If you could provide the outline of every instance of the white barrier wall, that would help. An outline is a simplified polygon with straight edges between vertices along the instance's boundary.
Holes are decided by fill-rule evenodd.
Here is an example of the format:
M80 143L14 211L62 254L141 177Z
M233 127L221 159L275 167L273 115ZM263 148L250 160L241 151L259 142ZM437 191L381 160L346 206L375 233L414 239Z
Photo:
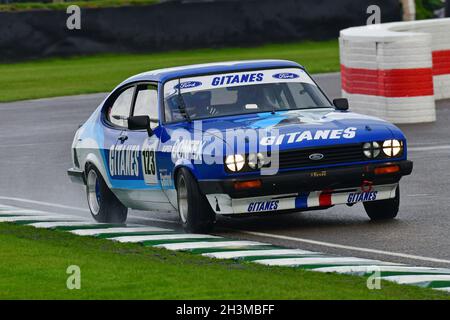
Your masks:
M342 86L343 96L349 98L351 109L357 112L374 115L395 123L406 123L429 122L435 121L435 99L441 99L450 98L450 18L407 22L399 22L350 28L340 31L340 47Z

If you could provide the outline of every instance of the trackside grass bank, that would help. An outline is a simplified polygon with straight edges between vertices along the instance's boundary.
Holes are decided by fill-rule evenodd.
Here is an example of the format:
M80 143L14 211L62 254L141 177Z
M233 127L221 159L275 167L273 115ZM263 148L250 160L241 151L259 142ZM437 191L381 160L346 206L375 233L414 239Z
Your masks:
M286 59L298 62L306 67L309 72L318 73L339 71L339 56L338 41L310 42L265 45L260 47L240 48L207 49L147 54L104 55L54 59L8 64L0 64L0 102L49 97L111 91L120 82L134 74L154 69L198 63L204 63L231 60L266 59Z
M78 1L50 2L19 2L4 4L0 4L0 11L16 11L39 10L66 10L68 6L72 5L76 5L82 8L99 8L110 7L133 6L154 4L160 2L159 0L88 0L80 0Z
M359 277L311 272L291 268L267 267L250 263L216 260L186 253L181 253L129 244L116 243L106 240L82 237L67 233L24 226L0 223L0 299L252 299L449 299L450 295L428 289L410 286L403 286L383 281L381 290L367 290L365 278ZM69 265L78 265L81 270L81 289L70 290L66 288L67 275L66 271Z

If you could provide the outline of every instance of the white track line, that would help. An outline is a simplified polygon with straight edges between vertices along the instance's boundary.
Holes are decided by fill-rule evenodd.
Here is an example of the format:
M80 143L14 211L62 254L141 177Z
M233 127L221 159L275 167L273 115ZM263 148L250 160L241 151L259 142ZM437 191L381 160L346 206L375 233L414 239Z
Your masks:
M410 284L426 282L437 281L449 281L450 283L450 275L400 275L398 276L391 276L381 277L381 279L390 281L395 282L401 284Z
M433 268L425 267L412 267L404 265L393 266L377 265L370 265L362 266L356 265L354 266L339 266L327 267L315 268L314 271L324 272L328 273L329 272L349 274L358 274L371 273L375 271L386 272L402 272L421 273L450 274L450 270L448 269Z
M443 288L432 288L435 290L439 290L443 291L450 292L450 287L445 287Z
M0 217L0 222L12 222L29 221L27 220L34 221L77 221L81 222L83 221L79 221L79 217L66 216L60 215L41 215L35 216L29 215L31 216L18 216L4 217Z
M249 241L219 241L215 242L188 242L184 243L162 244L154 246L159 247L171 250L185 250L197 249L220 248L235 248L237 249L241 247L250 246L269 245L264 243Z
M218 252L206 253L202 254L203 256L220 259L231 259L248 257L261 256L272 256L295 255L302 255L321 254L314 252L297 249L268 249L266 250L246 250L223 252Z
M15 210L10 210L0 211L0 214L5 215L44 215L48 215L49 213L47 212L35 210L23 209L13 209Z
M131 236L126 236L112 237L108 239L120 242L127 243L134 243L146 241L172 240L183 239L189 240L190 239L220 239L221 237L209 235L199 234L165 234L161 235L153 235L135 236L129 235Z
M28 203L57 208L66 209L82 212L89 213L91 212L87 209L77 207L58 204L49 202L33 200L15 197L10 197L0 196L0 200L7 200ZM157 222L160 222L174 224L179 224L179 222L169 220L154 218L145 217L137 215L131 215L128 217L139 219ZM4 207L8 207L10 206L6 206ZM13 208L15 207L10 207Z
M38 228L51 228L62 227L91 226L96 226L100 227L105 224L100 223L96 223L91 221L74 221L76 222L71 221L65 222L57 221L55 222L40 222L29 224L29 226L32 226Z
M398 257L417 260L450 264L450 260L441 259L421 256L401 253L387 251L374 249L364 248L346 245L342 245L333 243L326 242L294 237L281 235L258 232L248 231L239 231L240 233L268 238L272 238L291 241L298 242L306 243L316 245L329 247L341 249L357 251Z
M259 232L232 230L239 233L265 237L307 243L315 245L335 248L340 249L350 250L364 252L410 259L415 260L450 264L450 260L408 254L374 249L351 246L307 239L272 234ZM85 212L89 212L89 210L80 208L39 201L13 197L8 197L0 196L0 199L39 204L52 207L65 208ZM133 215L129 217L144 219L144 220L168 223L174 224L178 224L178 222L167 220L150 218Z
M8 200L26 203L36 204L41 205L53 207L57 208L74 210L84 212L89 212L89 210L88 209L84 209L77 207L70 206L52 203L48 202L32 200L28 199L14 197L10 197L0 196L0 200Z
M370 264L381 264L379 265L389 264L389 263L373 260L364 259L360 258L348 257L331 257L312 257L296 258L274 259L255 260L254 262L266 265L273 266L291 266L314 265L318 265L341 264Z
M18 209L17 207L2 205L0 205L0 211L7 210L11 210Z
M70 232L77 235L84 236L92 236L104 234L115 233L120 233L143 232L166 232L171 231L173 230L156 227L149 227L141 226L137 227L118 227L98 229L80 229L68 231Z

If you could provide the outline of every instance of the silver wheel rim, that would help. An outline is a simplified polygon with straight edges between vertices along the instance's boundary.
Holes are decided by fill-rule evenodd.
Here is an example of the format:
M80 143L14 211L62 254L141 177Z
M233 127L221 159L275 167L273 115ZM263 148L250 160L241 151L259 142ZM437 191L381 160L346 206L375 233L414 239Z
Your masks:
M187 223L188 204L187 189L184 177L182 176L181 176L177 187L178 203L178 209L180 217L183 223Z
M100 196L101 198L99 180L97 174L94 170L90 170L88 174L87 181L87 188L88 204L91 211L94 216L98 215L100 208Z

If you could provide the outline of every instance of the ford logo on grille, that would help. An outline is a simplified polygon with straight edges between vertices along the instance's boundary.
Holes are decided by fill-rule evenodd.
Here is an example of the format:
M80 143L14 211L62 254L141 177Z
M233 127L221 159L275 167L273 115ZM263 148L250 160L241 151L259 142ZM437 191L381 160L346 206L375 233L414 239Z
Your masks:
M324 155L320 153L315 153L310 155L309 154L309 159L315 161L316 161L320 160L324 158Z

